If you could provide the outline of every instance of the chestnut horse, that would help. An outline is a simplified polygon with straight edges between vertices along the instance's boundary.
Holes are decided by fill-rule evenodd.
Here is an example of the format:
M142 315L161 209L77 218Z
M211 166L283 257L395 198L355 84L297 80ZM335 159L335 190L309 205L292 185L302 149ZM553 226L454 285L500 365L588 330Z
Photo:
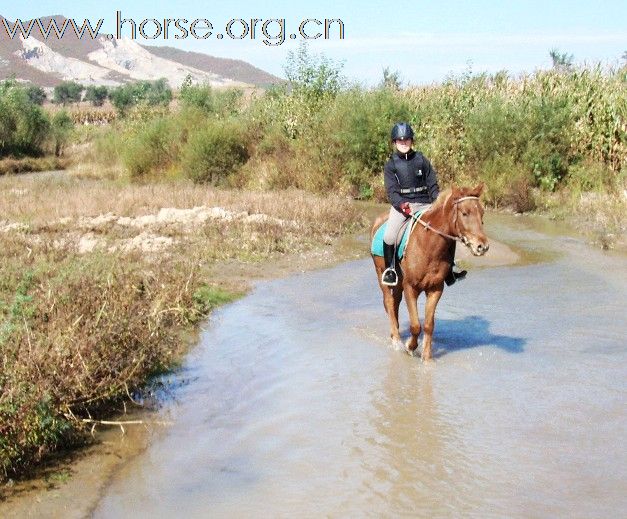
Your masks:
M451 267L456 241L460 241L471 249L472 253L477 256L485 254L489 247L487 238L483 230L483 218L484 210L479 199L484 186L481 184L474 188L459 188L455 187L440 194L434 204L413 222L414 226L408 239L403 258L400 263L398 283L394 288L381 284L381 276L385 266L383 257L373 255L376 272L383 295L384 306L390 320L392 341L400 342L398 315L400 303L404 294L410 319L410 337L404 346L409 355L414 355L418 345L418 337L421 331L421 326L418 313L417 298L422 292L426 292L426 299L422 356L423 360L432 359L432 340L436 307L443 292L444 281ZM371 232L371 241L377 229L387 220L388 212L375 219Z

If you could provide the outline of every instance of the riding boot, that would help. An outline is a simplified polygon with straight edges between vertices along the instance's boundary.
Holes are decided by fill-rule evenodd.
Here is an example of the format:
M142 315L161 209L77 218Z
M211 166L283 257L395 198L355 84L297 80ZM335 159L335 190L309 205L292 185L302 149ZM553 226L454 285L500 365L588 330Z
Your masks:
M450 270L445 279L447 286L454 284L458 280L464 279L467 274L467 270L461 270L454 262L451 266Z
M397 273L395 269L395 259L396 249L395 245L390 245L384 242L383 244L383 248L385 264L385 269L382 275L382 284L388 286L396 286L398 282L398 277Z
M450 269L445 280L446 285L449 286L453 285L458 279L463 279L467 276L467 271L459 268L456 264L454 259L455 255L456 243L454 242L451 247L450 262Z

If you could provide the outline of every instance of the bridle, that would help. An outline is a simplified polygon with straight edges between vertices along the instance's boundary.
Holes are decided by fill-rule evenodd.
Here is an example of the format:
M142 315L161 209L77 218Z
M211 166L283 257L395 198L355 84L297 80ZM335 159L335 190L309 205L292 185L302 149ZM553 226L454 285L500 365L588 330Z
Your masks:
M410 234L413 230L416 222L419 223L428 230L430 230L448 239L461 242L467 246L468 241L465 236L460 235L457 225L457 218L458 208L457 204L465 200L473 199L475 200L479 200L479 196L463 196L452 203L455 207L454 226L457 233L457 236L450 235L439 230L433 227L427 222L423 221L421 218L427 211L422 213L417 216L412 213L412 218L414 221Z

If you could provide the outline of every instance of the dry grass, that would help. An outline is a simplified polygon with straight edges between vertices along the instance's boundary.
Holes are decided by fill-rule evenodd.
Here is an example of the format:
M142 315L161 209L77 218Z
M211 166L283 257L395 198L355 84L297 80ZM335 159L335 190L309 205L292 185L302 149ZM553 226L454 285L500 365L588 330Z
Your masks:
M52 170L58 170L66 168L69 162L66 158L51 156L44 157L28 157L19 159L8 157L0 160L0 176L5 175Z
M604 249L619 247L624 248L627 243L627 190L615 194L592 192L577 193L561 192L544 195L541 199L541 209L553 217L570 220L578 230L589 237L590 241Z
M350 203L338 197L322 197L300 191L260 192L221 190L188 182L181 182L141 185L112 182L84 181L63 176L43 180L33 177L4 182L0 187L0 213L2 219L42 225L64 217L96 216L110 212L125 216L136 216L154 213L165 207L190 208L201 206L213 207L217 206L236 211L246 211L250 213L261 213L283 219L316 222L329 230L346 221L345 211L350 211Z
M227 280L215 279L214 265L221 260L260 261L287 252L308 250L364 225L363 218L347 200L331 197L323 198L294 191L275 193L247 193L215 190L189 184L129 185L52 176L45 180L31 177L0 179L0 434L0 480L17 475L48 452L81 438L81 417L103 418L109 405L142 384L153 373L171 367L186 346L181 334L219 303L233 299Z

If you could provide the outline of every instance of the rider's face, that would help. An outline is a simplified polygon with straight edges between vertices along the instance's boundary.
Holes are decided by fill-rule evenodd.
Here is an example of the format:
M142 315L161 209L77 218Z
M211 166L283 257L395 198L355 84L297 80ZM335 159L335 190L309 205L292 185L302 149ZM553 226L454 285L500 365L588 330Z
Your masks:
M412 139L399 139L394 141L397 149L400 153L407 153L411 150L412 144Z

